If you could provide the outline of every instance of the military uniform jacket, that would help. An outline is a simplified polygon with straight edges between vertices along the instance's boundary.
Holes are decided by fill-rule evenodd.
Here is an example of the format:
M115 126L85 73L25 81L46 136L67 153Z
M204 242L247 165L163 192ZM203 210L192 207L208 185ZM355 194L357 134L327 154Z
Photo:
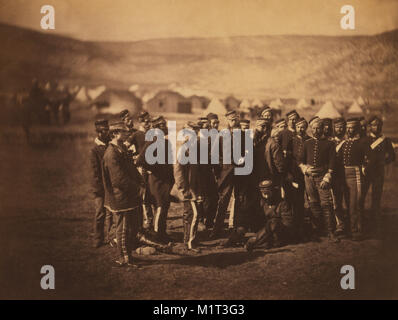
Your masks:
M123 148L110 143L105 152L103 159L103 175L105 194L105 202L104 206L109 210L113 212L125 212L134 209L142 204L140 192L144 185L142 178L137 169Z
M99 197L103 198L105 194L103 183L102 172L102 162L103 158L107 145L103 142L97 138L95 140L95 146L91 149L89 157L90 157L90 162L92 170L91 171L92 174L91 179L91 183L92 191L95 197Z
M364 138L365 143L370 145L372 162L373 166L379 167L390 164L390 163L395 161L395 154L393 146L391 140L388 138L383 136L377 137L372 134Z
M304 137L298 136L300 135L295 135L292 139L292 164L293 168L291 170L295 178L298 178L299 175L303 176L299 168L300 160L303 156L304 150L304 142L312 138L310 136L306 135Z
M336 157L335 144L331 141L324 137L319 139L311 138L304 142L304 149L299 162L312 167L322 169L319 171L324 173L329 170L333 170L335 166Z
M359 166L365 166L365 167L369 165L371 161L371 149L369 143L363 138L349 138L345 140L338 153L338 158L344 167Z

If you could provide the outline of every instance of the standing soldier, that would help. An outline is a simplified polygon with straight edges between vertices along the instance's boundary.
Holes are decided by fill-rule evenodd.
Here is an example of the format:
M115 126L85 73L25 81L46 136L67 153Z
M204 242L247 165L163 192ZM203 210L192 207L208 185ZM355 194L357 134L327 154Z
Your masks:
M294 204L293 208L295 221L294 221L296 229L298 233L298 237L304 237L304 221L305 185L304 176L299 167L300 161L303 155L304 149L304 142L312 138L307 135L308 122L304 118L300 118L296 124L296 134L293 138L292 145L292 156L293 160L292 165L292 173L291 180L287 181L294 187L292 189L294 193Z
M220 137L219 150L220 157L219 158L220 163L219 166L220 170L219 171L217 180L219 197L213 230L209 238L217 238L221 234L223 227L226 211L233 191L237 191L234 188L236 181L234 171L235 166L232 159L232 152L234 144L233 137L233 129L240 129L239 123L240 123L238 114L234 111L230 111L225 115L228 122L228 129L231 135L229 150L228 154L223 154L223 144L225 144L224 138ZM230 163L223 163L228 162Z
M351 118L347 120L347 138L343 143L339 151L338 159L340 159L344 167L345 179L344 187L349 197L349 208L348 208L351 226L351 235L353 240L358 241L362 240L363 236L362 210L361 205L363 202L364 197L363 186L363 173L366 172L366 168L368 164L371 151L369 144L364 139L360 139L359 135L360 129L360 121L356 118Z
M146 132L150 129L150 116L148 112L144 111L139 114L138 118L139 126L138 130L133 133L128 137L127 142L127 148L132 149L133 157L136 160L146 144L145 137ZM152 198L149 190L148 183L148 174L144 168L139 168L140 172L142 175L146 186L144 195L143 196L143 225L145 229L151 229L153 221L152 202Z
M341 158L342 154L339 152L345 140L344 139L346 131L346 122L344 118L338 118L333 121L333 125L334 135L333 139L337 156L337 160L335 166L334 173L332 179L332 192L334 203L334 209L336 221L336 236L341 236L346 232L347 219L345 216L343 208L343 198L348 205L348 196L344 187L345 182L345 178L344 167L343 162Z
M198 253L200 252L196 242L196 236L201 212L203 197L203 187L204 187L202 179L201 166L199 163L200 155L199 156L200 148L197 136L200 126L193 122L188 122L186 129L186 133L192 133L192 136L189 137L179 151L177 163L174 167L174 174L177 188L182 195L184 208L183 216L184 238L184 243L188 250ZM197 154L196 163L185 163L181 157L189 158L189 153L192 149L196 149Z
M142 200L141 195L143 191L144 185L142 178L135 166L123 148L123 142L128 134L128 131L123 122L111 124L110 129L111 140L105 152L103 159L103 177L105 193L105 207L114 214L116 221L116 230L117 246L119 254L119 259L114 262L118 266L138 267L132 263L132 256L131 254L133 242L142 224Z
M376 232L379 233L381 209L381 199L383 190L384 178L384 170L385 166L395 161L395 155L391 140L383 135L382 132L383 120L376 116L372 116L368 122L370 126L370 134L365 139L370 146L371 150L372 166L368 169L369 174L365 177L364 184L364 200L370 186L372 186L372 192L371 213L370 222Z
M104 244L104 227L107 226L107 243L113 244L110 232L112 225L112 214L105 209L104 205L105 189L104 191L102 172L102 160L109 141L109 126L107 120L95 120L95 125L97 136L94 141L95 144L90 153L90 159L92 170L92 187L94 198L95 209L94 228L94 247L97 248Z
M300 163L300 167L304 175L306 191L309 200L309 204L312 215L312 223L315 230L315 241L323 232L324 227L326 227L329 235L329 240L333 242L339 242L334 234L333 207L331 189L331 183L332 175L335 165L335 161L336 155L334 143L325 138L323 134L324 130L322 120L318 117L314 117L309 122L314 137L304 142L304 148Z
M173 165L168 163L168 159L172 158L172 149L171 144L167 138L168 133L166 123L166 121L163 116L158 116L152 120L152 128L160 130L163 134L164 138L160 136L155 136L153 141L148 141L141 152L137 160L137 165L144 167L148 173L148 186L156 208L153 224L154 232L158 241L167 243L171 240L167 234L167 217L170 204L170 192L174 184ZM164 139L164 146L165 144L164 155L165 159L164 163L159 163L149 164L146 160L146 151L151 144L155 143L155 139Z
M324 129L324 135L327 139L332 141L333 139L333 128L332 119L330 118L323 118L322 121L323 121Z

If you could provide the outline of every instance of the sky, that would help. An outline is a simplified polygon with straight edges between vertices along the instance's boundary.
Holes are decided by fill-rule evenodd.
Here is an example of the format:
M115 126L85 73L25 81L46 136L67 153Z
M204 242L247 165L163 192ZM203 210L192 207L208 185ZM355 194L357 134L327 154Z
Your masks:
M315 35L356 35L375 34L398 28L398 0L83 0L0 0L0 22L39 30L49 33L62 34L83 40L104 41L131 41L158 38L181 37L218 37L231 36L291 34ZM40 30L41 16L40 7L47 4L55 7L55 30ZM340 8L348 3L355 8L355 30L342 30L340 26L341 13Z

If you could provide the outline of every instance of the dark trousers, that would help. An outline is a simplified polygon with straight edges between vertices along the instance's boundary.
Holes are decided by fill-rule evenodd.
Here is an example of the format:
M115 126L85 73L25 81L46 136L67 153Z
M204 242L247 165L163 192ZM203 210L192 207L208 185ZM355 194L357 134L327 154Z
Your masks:
M113 236L112 232L113 220L112 213L104 208L104 198L100 197L96 197L94 200L95 210L94 225L93 230L94 228L94 246L100 245L104 242L109 242ZM104 237L106 232L106 238Z
M332 212L332 205L333 207L331 189L321 189L320 184L324 176L305 176L305 183L306 191L308 198L310 209L312 214L311 221L314 228L317 233L323 233L327 229L328 233L333 232L335 224L334 223L334 218Z
M337 173L333 178L332 184L333 206L336 223L336 231L345 231L348 225L347 217L345 214L343 206L343 201L345 201L347 209L349 206L349 197L347 188L345 188L345 178L344 173Z
M214 221L214 229L213 229L215 233L222 231L222 230L224 226L224 222L226 213L231 197L234 187L232 180L230 178L231 182L222 184L218 191L219 195L219 197L217 205L217 209Z
M276 247L287 244L289 242L289 238L291 238L291 228L285 227L279 218L272 218L268 219L264 227L259 230L256 234L256 236L250 239L254 247L258 247L263 246L270 247L274 246Z
M345 189L349 198L349 207L348 209L350 222L351 234L361 234L363 231L363 225L362 206L364 197L363 186L363 176L361 172L359 167L345 167Z
M189 247L187 248L192 248L192 244L193 244L196 238L199 220L201 215L201 210L202 204L196 201L192 200L187 200L189 201L184 201L183 221L184 231L184 243Z
M118 213L114 213L116 228L117 247L120 260L126 262L132 262L132 251L134 243L137 241L137 234L141 228L142 222L142 207L140 206L135 209L130 211Z
M374 166L370 171L368 176L364 177L363 192L364 192L362 201L361 206L364 210L364 204L367 193L371 185L372 189L371 208L369 220L373 223L378 225L381 212L381 200L383 191L384 179L384 166Z

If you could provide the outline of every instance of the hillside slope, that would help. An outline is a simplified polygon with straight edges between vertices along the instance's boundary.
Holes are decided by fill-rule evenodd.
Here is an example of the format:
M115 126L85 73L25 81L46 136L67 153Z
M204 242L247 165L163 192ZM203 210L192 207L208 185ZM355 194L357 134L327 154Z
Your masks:
M55 79L88 85L104 84L117 87L128 87L132 84L162 88L172 83L178 83L182 86L211 90L216 93L246 96L273 97L277 96L292 97L312 97L350 99L359 95L384 99L398 99L398 30L374 36L342 37L310 36L257 36L222 38L190 39L164 39L122 43L114 42L85 42L65 37L47 34L12 26L0 24L0 40L3 45L0 50L0 84L3 90L27 85L33 76L45 79Z

